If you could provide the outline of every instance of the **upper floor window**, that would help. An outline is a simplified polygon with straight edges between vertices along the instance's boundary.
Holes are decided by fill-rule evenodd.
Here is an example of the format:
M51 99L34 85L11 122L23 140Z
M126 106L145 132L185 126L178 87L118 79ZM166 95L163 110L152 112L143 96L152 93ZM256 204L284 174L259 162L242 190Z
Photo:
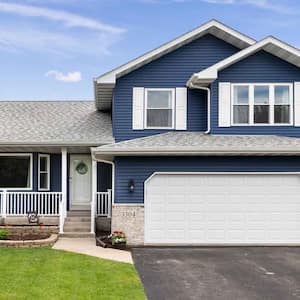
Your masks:
M145 128L150 129L174 129L174 122L175 100L175 93L174 89L145 89L145 117L146 115L145 122Z
M232 93L233 97L232 102L232 121L233 125L291 125L293 121L292 119L293 113L293 93L291 84L232 84Z

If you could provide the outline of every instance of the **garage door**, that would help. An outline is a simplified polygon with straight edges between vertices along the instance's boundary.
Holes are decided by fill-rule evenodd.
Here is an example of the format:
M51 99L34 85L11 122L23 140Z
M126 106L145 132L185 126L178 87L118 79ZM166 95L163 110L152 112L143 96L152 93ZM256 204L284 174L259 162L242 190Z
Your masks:
M145 244L152 244L239 244L263 245L272 244L300 244L300 179L299 175L275 174L175 174L156 174L145 183Z

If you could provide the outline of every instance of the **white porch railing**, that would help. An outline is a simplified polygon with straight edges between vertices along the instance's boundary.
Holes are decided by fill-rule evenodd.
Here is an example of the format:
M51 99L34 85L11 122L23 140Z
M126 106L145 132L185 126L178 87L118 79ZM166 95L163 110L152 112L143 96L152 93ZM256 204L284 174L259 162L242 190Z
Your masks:
M108 192L97 192L96 195L96 216L111 217L111 207L112 203L111 202L112 200L111 193L112 195L111 190L106 191Z
M0 194L0 212L3 217L10 216L25 216L29 212L37 212L38 215L45 216L58 216L60 211L60 203L62 200L62 192L22 192L6 191L2 191Z

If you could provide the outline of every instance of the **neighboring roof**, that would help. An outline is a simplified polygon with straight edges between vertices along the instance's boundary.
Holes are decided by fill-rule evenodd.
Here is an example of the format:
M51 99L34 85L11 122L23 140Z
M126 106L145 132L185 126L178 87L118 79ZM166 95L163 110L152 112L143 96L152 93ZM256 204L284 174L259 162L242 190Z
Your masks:
M95 86L96 107L101 110L109 110L111 106L113 88L117 78L129 73L138 68L162 56L175 50L180 47L189 43L207 34L211 34L235 46L240 49L243 49L255 43L256 41L241 33L215 20L212 20L187 33L182 35L175 39L139 57L96 78L94 82Z
M160 134L121 142L92 149L95 156L105 156L110 157L114 156L163 155L209 155L258 154L300 154L300 139L290 137L262 135L249 135L245 136L237 135L214 135L197 132L167 132L169 133Z
M97 111L92 101L47 101L0 101L0 145L79 145L91 145L89 146L101 145L114 142L112 135L111 116L110 114Z
M192 86L194 84L208 84L217 79L218 77L218 72L238 62L259 51L263 50L288 62L300 68L300 50L289 45L271 36L256 43L217 63L206 69L192 75L187 84L188 86Z

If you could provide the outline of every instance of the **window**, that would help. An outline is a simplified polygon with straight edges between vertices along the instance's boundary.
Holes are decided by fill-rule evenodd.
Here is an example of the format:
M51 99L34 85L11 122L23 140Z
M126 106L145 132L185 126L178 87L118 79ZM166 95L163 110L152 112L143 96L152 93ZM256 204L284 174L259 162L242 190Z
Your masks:
M145 91L146 95L145 116L146 114L145 123L146 121L145 128L162 129L170 129L174 128L174 112L175 96L174 89L146 89Z
M39 173L38 182L38 189L42 191L45 191L50 189L50 155L40 154L38 158L38 169Z
M32 154L0 154L0 188L5 189L32 189Z
M293 105L292 88L292 84L233 84L232 93L233 97L232 102L232 121L233 125L292 125L292 109Z

